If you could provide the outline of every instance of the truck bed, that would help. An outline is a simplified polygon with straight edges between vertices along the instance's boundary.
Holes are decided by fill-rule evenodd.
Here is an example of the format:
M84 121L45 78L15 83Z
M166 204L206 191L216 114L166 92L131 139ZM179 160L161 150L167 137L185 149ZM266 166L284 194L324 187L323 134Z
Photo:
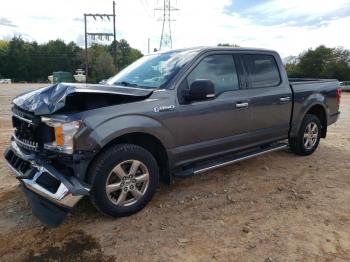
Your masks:
M293 108L291 126L291 135L296 135L296 133L299 129L299 125L304 116L309 109L306 105L306 101L311 104L318 103L325 111L325 119L328 125L332 123L336 120L337 115L339 114L336 96L336 91L339 86L339 81L335 79L324 79L302 78L289 78L290 85L293 93Z

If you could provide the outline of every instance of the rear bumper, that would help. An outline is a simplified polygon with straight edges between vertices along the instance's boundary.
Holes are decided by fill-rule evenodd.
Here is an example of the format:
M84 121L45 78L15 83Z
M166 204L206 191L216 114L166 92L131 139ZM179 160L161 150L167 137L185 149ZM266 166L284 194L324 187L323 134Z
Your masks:
M6 150L4 155L9 167L13 172L16 178L19 180L33 210L33 212L42 222L51 226L58 226L64 219L63 213L67 213L84 196L89 194L89 188L83 185L76 177L63 175L51 165L41 159L35 154L29 154L24 152L18 147L16 142L13 140L10 147ZM52 218L54 217L59 218L60 222ZM54 224L50 222L54 220Z

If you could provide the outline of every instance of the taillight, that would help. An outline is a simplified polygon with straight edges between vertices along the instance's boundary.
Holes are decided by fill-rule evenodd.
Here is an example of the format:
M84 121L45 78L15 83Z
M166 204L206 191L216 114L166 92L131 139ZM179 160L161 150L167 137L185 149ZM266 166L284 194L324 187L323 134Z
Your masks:
M341 89L339 86L336 90L336 96L338 108L340 107L341 99Z

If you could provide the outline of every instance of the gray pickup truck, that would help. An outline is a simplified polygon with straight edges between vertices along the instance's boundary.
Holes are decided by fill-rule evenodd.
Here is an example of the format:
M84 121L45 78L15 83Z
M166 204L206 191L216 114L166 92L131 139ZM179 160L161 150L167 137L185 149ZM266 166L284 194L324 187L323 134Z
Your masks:
M299 155L309 155L315 151L321 138L326 138L327 126L332 124L338 119L341 93L338 80L298 79L289 79L278 53L269 50L237 48L213 48L201 47L162 52L145 56L129 66L102 85L61 83L22 94L13 100L12 115L14 131L10 146L5 152L4 156L10 168L15 174L32 207L32 211L42 222L52 226L58 226L72 207L84 196L89 196L92 203L100 212L114 217L131 215L144 207L151 199L156 191L159 180L169 183L173 176L186 177L266 153L287 148Z

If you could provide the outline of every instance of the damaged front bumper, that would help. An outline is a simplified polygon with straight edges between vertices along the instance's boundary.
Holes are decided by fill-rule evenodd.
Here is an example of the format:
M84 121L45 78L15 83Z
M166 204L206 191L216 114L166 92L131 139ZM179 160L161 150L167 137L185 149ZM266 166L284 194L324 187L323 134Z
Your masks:
M33 153L31 154L26 153L19 148L15 140L11 140L11 145L5 152L4 156L10 169L13 171L17 179L21 182L22 188L27 197L32 208L33 213L41 221L49 226L55 227L61 224L67 214L82 197L89 194L89 188L81 183L75 176L68 176L61 173L55 168Z

